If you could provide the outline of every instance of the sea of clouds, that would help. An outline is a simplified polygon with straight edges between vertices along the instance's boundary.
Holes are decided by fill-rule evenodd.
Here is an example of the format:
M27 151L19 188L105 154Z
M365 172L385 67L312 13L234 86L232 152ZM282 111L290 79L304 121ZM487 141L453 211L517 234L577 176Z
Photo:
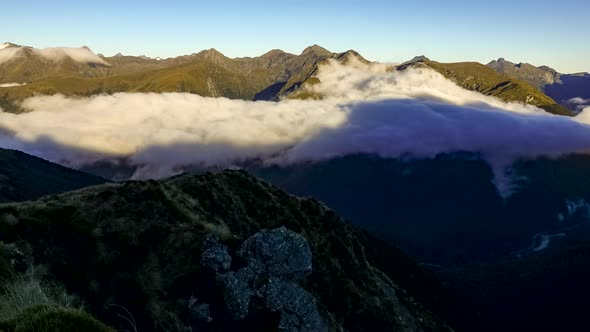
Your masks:
M82 98L70 98L59 95L34 97L23 101L22 106L32 112L17 115L0 111L0 146L19 150L72 167L79 167L103 160L125 158L128 163L137 167L136 178L159 178L175 174L192 165L227 167L254 159L270 164L290 164L318 161L350 154L369 153L387 157L411 156L423 158L433 157L442 152L467 151L478 152L491 164L499 178L515 159L590 152L590 107L574 118L551 115L533 106L516 103L508 103L463 89L427 67L392 72L384 65L355 62L345 65L333 62L320 68L318 76L322 83L306 88L325 97L321 100L284 100L277 102L232 100L177 93L153 94L123 93Z

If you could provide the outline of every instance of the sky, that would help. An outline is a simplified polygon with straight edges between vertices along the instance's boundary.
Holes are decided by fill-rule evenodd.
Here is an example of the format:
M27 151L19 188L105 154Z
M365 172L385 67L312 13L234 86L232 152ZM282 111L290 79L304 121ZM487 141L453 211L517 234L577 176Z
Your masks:
M48 1L44 0L12 1L2 1L2 17L0 21L0 43L6 41L39 48L61 46L76 47L86 45L96 52L109 56L120 52L124 54L168 57L194 53L204 49L215 48L230 57L257 56L271 49L281 49L298 55L308 45L318 44L334 52L339 52L354 49L370 60L384 62L402 62L419 54L441 62L476 61L484 63L502 57L515 62L526 62L538 65L548 65L564 73L590 71L590 18L590 1L575 0L549 1L544 0L480 1L463 0L383 1L370 0L358 1L309 0L268 2L256 0L246 1L227 0L207 1L164 0L158 1Z

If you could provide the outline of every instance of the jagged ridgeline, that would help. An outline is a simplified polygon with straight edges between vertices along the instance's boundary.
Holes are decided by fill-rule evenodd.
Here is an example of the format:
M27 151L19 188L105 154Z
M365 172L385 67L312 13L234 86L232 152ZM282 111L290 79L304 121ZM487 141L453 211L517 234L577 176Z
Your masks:
M486 64L499 73L506 76L528 82L553 99L574 112L579 112L590 103L590 73L580 73L568 74L560 73L548 66L537 66L527 63L514 63L501 58Z
M294 197L241 171L226 171L218 174L184 175L161 181L134 181L90 187L77 191L46 197L36 201L0 205L0 234L2 261L18 275L32 269L44 280L53 282L84 305L86 311L118 330L132 330L131 322L140 331L169 331L192 327L192 331L277 331L280 327L298 331L328 330L337 331L452 331L439 316L449 322L458 318L449 313L459 313L452 300L432 275L419 267L397 248L382 243L357 230L333 211L314 200Z
M231 59L216 50L212 49L189 55L164 60L120 55L112 57L103 57L95 55L88 48L60 50L58 55L47 56L48 51L12 45L0 51L11 55L0 63L0 84L16 83L25 85L0 88L0 104L6 111L19 112L18 102L36 94L56 94L86 96L105 93L109 94L119 92L183 92L197 94L203 96L250 100L256 99L275 100L295 88L307 79L321 61L340 56L316 45L306 48L300 56L273 49L260 57Z
M126 56L119 54L110 58L95 54L88 48L53 48L41 50L12 44L3 44L4 48L0 48L0 106L5 112L20 113L26 111L20 103L25 99L38 94L76 96L88 96L121 92L179 92L197 94L202 96L249 100L278 100L285 97L301 99L316 99L322 97L299 87L320 83L316 75L320 65L330 59L346 64L353 57L364 63L371 63L353 50L335 54L317 45L309 46L299 56L279 50L272 50L260 56L251 58L229 58L213 48L189 55L165 59L156 59L143 56ZM482 64L471 62L445 64L432 61L424 57L418 57L397 68L402 69L417 66L426 66L436 71L465 89L496 97L509 102L519 102L537 106L551 113L562 115L572 115L570 111L532 85L523 80L506 76Z
M573 115L573 113L564 106L559 104L553 99L545 94L536 87L534 82L529 83L520 77L512 76L507 76L485 65L475 62L440 63L421 56L401 65L398 69L401 70L412 67L425 67L433 69L463 88L471 91L475 91L486 95L495 97L508 102L520 102L538 107L550 113L558 115Z

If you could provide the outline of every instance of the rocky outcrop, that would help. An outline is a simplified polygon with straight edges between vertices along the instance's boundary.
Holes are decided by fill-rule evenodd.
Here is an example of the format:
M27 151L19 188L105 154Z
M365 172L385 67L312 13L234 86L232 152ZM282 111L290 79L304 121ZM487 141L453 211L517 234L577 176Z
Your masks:
M247 266L238 270L216 275L217 279L223 290L225 305L231 317L236 320L245 319L250 313L250 304L253 299L259 300L265 306L261 309L280 314L278 329L282 331L328 331L328 323L320 313L314 296L298 284L312 271L312 254L306 239L301 235L282 227L272 230L262 230L251 237L243 243L238 252L239 256L247 261ZM232 259L227 252L226 247L218 243L214 237L208 236L204 243L205 249L201 262L206 267L218 272L228 269ZM202 306L194 306L194 313L201 317L208 317L208 313L203 313L206 309Z
M219 243L217 238L211 233L205 240L203 246L203 251L201 259L201 263L204 267L209 269L215 272L223 272L227 271L230 267L232 259L231 258L227 251L227 247Z
M110 305L124 306L134 317L138 331L155 331L178 330L179 321L196 331L212 331L325 330L326 326L332 331L450 331L446 324L428 309L455 308L441 286L402 252L357 230L333 211L313 199L294 197L241 171L226 171L218 174L184 175L161 181L134 181L101 185L23 203L0 204L0 241L6 244L16 243L28 262L40 271L47 271L47 281L64 287L68 294L84 300L86 310L118 330L129 329L128 323ZM11 251L0 250L6 267L13 269Z

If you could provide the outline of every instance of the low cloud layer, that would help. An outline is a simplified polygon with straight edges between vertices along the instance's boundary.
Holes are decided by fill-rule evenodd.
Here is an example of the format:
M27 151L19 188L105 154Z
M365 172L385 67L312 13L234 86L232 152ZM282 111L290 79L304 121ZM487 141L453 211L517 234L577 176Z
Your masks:
M590 153L590 108L574 118L554 116L532 106L506 102L462 89L436 72L426 69L415 69L402 72L387 72L386 66L357 64L347 66L334 63L321 68L319 76L322 83L310 89L327 97L322 101L284 100L280 102L250 102L175 93L159 94L119 94L86 98L68 98L61 96L40 96L27 99L22 106L34 112L17 115L0 112L0 146L17 149L60 163L77 167L100 160L124 157L139 168L136 177L161 177L171 175L190 165L227 166L254 158L270 163L285 164L322 160L354 153L372 153L387 157L411 156L432 157L441 152L466 151L480 152L493 166L499 177L512 161L519 157L554 156L573 152Z
M578 97L576 97L566 101L575 108L578 112L590 107L590 99L585 99Z
M58 47L56 48L49 48L41 49L29 48L34 53L48 60L56 62L63 60L65 58L70 58L74 61L80 63L91 63L100 64L108 66L109 64L100 57L92 52L91 50L85 47L78 48ZM0 45L0 64L4 63L23 56L23 54L25 47L16 46L12 47L7 43Z

